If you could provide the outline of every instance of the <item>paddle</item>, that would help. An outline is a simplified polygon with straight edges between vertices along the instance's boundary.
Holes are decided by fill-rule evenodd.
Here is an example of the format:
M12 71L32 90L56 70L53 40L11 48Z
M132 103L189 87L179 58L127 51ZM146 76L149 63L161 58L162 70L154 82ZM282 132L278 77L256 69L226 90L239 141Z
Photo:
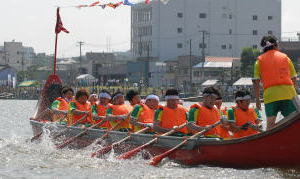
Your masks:
M180 148L187 143L188 139L192 139L202 135L206 133L206 132L210 130L206 129L204 129L204 130L195 134L187 139L186 139L182 142L173 148L165 152L164 153L152 158L153 159L151 159L149 164L155 166L159 163L160 163L162 159L163 159L175 151ZM219 121L214 124L210 126L212 127L210 128L213 128L221 124L222 122L222 120Z
M100 155L103 155L111 151L115 146L119 145L124 142L130 139L131 137L131 135L128 136L121 140L112 144L101 149L93 153L92 154L91 156L92 158L96 156L96 157ZM150 129L150 127L147 127L134 133L135 134L143 133L144 132Z
M74 126L78 124L87 118L88 114L85 114L83 117L78 120L73 124L67 127L54 136L53 139L55 139L60 136L67 130L70 128L68 127Z
M121 155L116 158L119 159L129 159L140 151L148 146L149 146L155 143L156 141L157 143L158 137L155 138L144 144L136 148ZM176 130L177 129L173 129L172 130L168 132L161 135L159 136L167 136L172 134L176 132ZM188 124L186 123L183 124L177 128L178 129L185 127Z
M63 148L74 141L76 138L86 134L89 129L92 129L104 123L105 122L107 121L103 120L102 121L96 124L95 124L92 126L88 128L86 128L86 129L75 136L67 140L61 144L56 146L55 148L57 149L61 149Z

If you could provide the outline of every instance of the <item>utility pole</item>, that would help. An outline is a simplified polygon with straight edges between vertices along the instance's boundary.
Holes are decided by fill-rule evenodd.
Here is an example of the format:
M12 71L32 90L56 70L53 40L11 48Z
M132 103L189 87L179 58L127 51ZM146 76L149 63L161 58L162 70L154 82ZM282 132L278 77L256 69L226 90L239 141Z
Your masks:
M190 70L189 68L190 74L190 89L192 92L192 39L190 39L189 42L189 50L190 48L189 60L190 66L189 64Z
M139 35L139 47L138 45L139 51L139 56L142 57L142 49L143 51L142 46L142 37L143 36Z
M84 42L80 41L76 43L80 44L79 45L80 53L80 59L79 57L80 63L80 73L81 75L83 71L82 68L82 47L84 44Z
M150 48L148 43L147 45L147 54L146 69L146 74L145 83L147 86L148 88L149 86L149 74L150 74L149 70L150 66L149 68L150 58Z
M201 78L202 78L204 74L204 70L205 56L205 50L206 46L205 41L205 36L207 33L205 30L199 32L202 32L202 43L201 48L202 46L201 51L201 59L202 57L201 62L202 62L201 69Z

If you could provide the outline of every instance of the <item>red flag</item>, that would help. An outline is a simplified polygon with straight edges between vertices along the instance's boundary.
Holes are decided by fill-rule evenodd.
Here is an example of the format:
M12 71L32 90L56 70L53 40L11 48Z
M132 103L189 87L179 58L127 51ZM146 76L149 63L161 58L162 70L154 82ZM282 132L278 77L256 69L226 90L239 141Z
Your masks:
M150 4L150 0L145 0L145 4Z
M70 33L69 32L65 27L64 29L60 16L59 12L59 8L57 8L57 19L56 23L55 32L57 34L61 32L62 31L66 33Z
M99 1L97 2L92 3L89 7L91 7L95 6L100 3Z

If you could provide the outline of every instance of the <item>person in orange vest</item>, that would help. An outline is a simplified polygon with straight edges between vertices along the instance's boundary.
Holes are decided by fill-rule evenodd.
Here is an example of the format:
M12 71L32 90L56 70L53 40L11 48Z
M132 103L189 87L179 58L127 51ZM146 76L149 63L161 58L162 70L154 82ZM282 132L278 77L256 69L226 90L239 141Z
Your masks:
M227 107L222 105L223 101L222 100L222 96L220 96L216 99L215 104L215 105L219 111L220 111L221 115L228 115L226 114L227 112Z
M133 131L136 132L140 130L145 127L148 127L153 128L153 125L154 115L159 103L159 97L156 95L151 94L146 97L145 104L141 103L135 106L131 114L130 121L130 122L133 127Z
M188 126L189 130L195 132L199 132L205 129L209 130L203 135L206 137L214 137L229 138L230 136L228 132L229 131L218 126L212 129L211 126L223 118L227 119L224 117L226 116L222 116L218 109L215 106L215 102L217 98L221 95L219 91L213 87L208 87L206 88L205 88L202 94L203 96L203 100L202 104L198 103L195 104L190 107L189 116L189 121Z
M296 79L297 75L293 64L286 54L279 52L278 44L276 37L272 36L264 36L261 41L261 45L263 48L263 54L259 56L257 61L255 62L254 66L253 83L253 87L255 91L256 103L256 107L261 110L260 91L260 81L263 85L263 97L265 105L265 109L267 118L267 129L275 128L276 117L279 111L285 117L295 111L296 109L291 99L297 95L296 91L297 87Z
M74 91L71 87L63 87L61 91L61 97L57 98L52 104L51 109L54 114L53 119L54 122L63 117L67 115L68 113L68 106L71 100L73 99ZM63 120L61 120L60 124L66 125L67 123L67 119Z
M90 127L92 123L91 114L91 107L89 102L88 104L88 99L89 95L87 91L85 90L79 90L76 92L75 99L75 100L70 102L69 105L69 110L68 125L72 125L77 121L81 119L85 116L86 116L84 120L80 122L80 125L83 127Z
M133 109L132 105L126 104L125 103L124 94L121 92L116 92L112 97L112 105L108 107L106 114L106 121L107 119L110 123L110 124L112 127L116 125L117 121L122 121L122 123L114 130L117 130L123 132L127 132L131 131L131 126L129 122L129 117L130 113Z
M232 132L234 133L232 138L238 138L256 134L260 131L261 131L261 126L260 124L261 120L259 119L260 115L258 112L251 108L249 108L251 97L250 92L246 90L240 90L238 91L237 91L235 96L236 100L236 106L235 106L231 108L227 111L228 115L228 120L230 124Z
M102 90L99 94L99 104L96 104L92 105L93 125L94 124L96 124L102 121L103 120L105 120L106 114L107 109L108 109L111 104L109 103L111 100L111 96L109 92L105 90ZM98 128L109 129L111 128L109 121L105 121L101 126L98 126Z
M179 92L175 89L170 89L166 91L165 101L166 99L166 106L159 106L159 107L156 111L154 117L154 123L153 130L156 132L161 133L165 133L174 129L178 131L172 135L178 136L182 136L190 134L189 133L187 127L184 127L180 129L177 127L185 123L187 123L187 111L182 105L178 104L179 96Z
M99 103L98 97L97 94L91 94L88 99L88 101L91 105L91 106Z
M141 100L140 96L139 95L138 91L134 90L129 90L126 94L126 98L130 103L130 105L134 107L135 105L140 104Z

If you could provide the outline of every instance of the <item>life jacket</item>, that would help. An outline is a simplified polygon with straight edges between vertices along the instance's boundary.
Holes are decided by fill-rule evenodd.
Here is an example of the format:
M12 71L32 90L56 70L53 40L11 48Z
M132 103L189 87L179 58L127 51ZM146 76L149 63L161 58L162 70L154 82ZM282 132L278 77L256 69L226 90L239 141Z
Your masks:
M131 105L127 104L124 104L120 105L110 105L112 106L108 107L112 109L112 115L126 115L130 113L133 109L133 107ZM126 120L120 124L119 127L116 128L116 130L121 129L128 129L130 128L131 130L131 126L129 122L129 118L126 118L128 119L124 119ZM115 121L110 121L110 124L112 127L116 125L117 122Z
M76 109L77 109L81 111L89 111L89 113L85 120L83 120L83 121L79 123L81 124L90 123L90 124L92 123L91 119L92 119L91 111L91 107L90 103L87 103L87 102L83 105L79 103L75 100L76 101L71 101L75 103ZM72 125L73 124L84 116L86 114L76 115L72 114L70 110L69 109L68 125Z
M293 83L290 76L290 70L287 55L276 50L271 50L267 52L258 57L260 69L262 83L265 91L268 87L279 85L293 85Z
M177 108L173 109L170 108L165 106L165 107L160 106L159 108L163 110L163 112L161 118L161 127L164 128L171 129L175 126L179 126L187 122L187 120L186 109L181 105L177 105ZM188 134L188 130L187 127L184 127L178 130L178 131L185 134Z
M243 111L243 110L237 107L233 107L235 108L232 108L234 112L236 123L237 126L241 126L245 124L245 123L250 121L252 124L256 124L256 117L254 109L248 108L248 110L247 111ZM238 138L247 136L257 134L258 132L254 130L249 128L250 129L244 130L240 130L242 131L236 132L234 133L233 138Z
M97 109L97 115L100 116L104 116L102 117L106 116L106 112L108 108L111 105L109 104L106 106L99 104L95 104ZM111 122L107 121L105 122L99 126L96 127L100 127L110 129L111 127L110 123ZM101 120L93 120L93 124L95 124L101 122Z
M61 102L60 103L57 109L58 110L68 111L68 108L69 102L67 102L64 98L60 97L59 97L55 100L57 101ZM57 115L53 115L53 120L54 122L63 117L65 116L61 114L55 114Z
M139 122L144 123L153 123L155 112L155 110L150 109L148 106L143 103L138 104L142 107L142 110L138 117L139 118ZM141 130L143 128L136 126L132 126L134 132Z
M220 113L216 107L214 107L211 109L209 109L199 104L195 104L190 107L192 108L197 108L199 111L198 117L196 123L196 125L203 127L207 126L208 125L212 125L219 121L221 116ZM216 126L216 127L205 133L204 136L219 136L223 138L228 138L228 135L229 137L228 131L222 131L226 129L221 129L220 126Z

